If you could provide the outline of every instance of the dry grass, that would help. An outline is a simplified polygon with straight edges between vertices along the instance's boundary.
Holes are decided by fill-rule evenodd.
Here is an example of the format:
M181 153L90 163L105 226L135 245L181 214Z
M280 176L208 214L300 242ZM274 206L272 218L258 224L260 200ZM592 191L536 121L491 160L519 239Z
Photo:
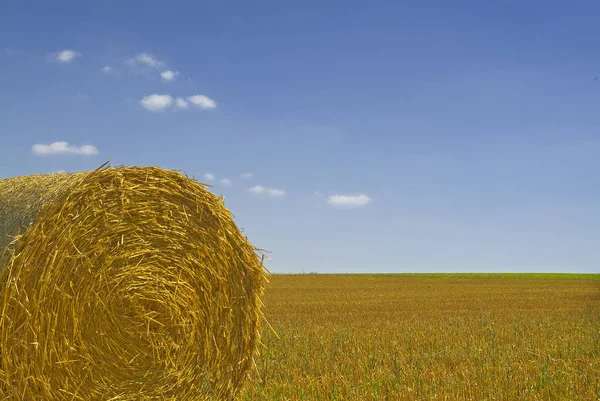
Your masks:
M265 331L263 338L265 347L257 361L258 369L242 396L244 400L600 400L600 276L585 280L572 276L450 276L390 276L272 275L264 299L266 316L278 335Z
M262 264L253 247L240 232L222 201L199 183L179 173L156 168L125 167L103 169L89 173L31 176L0 180L0 226L2 235L23 234L11 248L11 255L0 278L0 400L229 400L237 393L246 379L258 341L258 330L261 319L260 302L265 276Z

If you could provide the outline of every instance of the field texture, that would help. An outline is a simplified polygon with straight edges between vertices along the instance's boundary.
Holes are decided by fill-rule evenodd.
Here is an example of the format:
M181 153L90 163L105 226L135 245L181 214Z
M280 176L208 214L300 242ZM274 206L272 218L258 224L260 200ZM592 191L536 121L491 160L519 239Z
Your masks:
M311 275L272 275L264 299L266 316L275 331L264 328L262 353L256 360L257 368L242 395L244 400L600 400L600 276L546 275Z

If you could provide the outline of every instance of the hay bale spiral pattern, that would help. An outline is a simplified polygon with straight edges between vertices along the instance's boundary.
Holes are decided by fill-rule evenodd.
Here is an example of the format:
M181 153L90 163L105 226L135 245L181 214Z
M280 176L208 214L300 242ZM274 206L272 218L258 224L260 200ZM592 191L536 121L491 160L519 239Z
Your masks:
M230 400L237 394L247 377L259 340L259 330L262 317L260 300L266 280L263 264L255 249L240 232L222 201L198 182L179 173L154 167L119 167L74 174L39 175L0 180L0 250L8 245L0 263L4 264L0 278L0 394L4 400ZM8 244L14 234L18 238Z

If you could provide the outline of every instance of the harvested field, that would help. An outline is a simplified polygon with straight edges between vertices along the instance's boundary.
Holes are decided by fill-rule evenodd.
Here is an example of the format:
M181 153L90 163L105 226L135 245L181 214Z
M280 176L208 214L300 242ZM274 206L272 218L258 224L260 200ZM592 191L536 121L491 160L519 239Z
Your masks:
M265 329L263 337L264 346L257 360L258 370L243 394L242 400L598 400L600 396L600 275L462 275L275 275L270 277L264 300L266 315L278 336Z

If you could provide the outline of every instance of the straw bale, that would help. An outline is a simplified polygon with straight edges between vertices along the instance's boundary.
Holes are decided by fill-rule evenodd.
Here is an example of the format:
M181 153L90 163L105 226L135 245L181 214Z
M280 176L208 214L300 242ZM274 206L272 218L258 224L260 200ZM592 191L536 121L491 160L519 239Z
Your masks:
M5 248L0 265L0 400L228 400L234 398L247 378L259 340L260 323L263 319L260 300L266 280L263 264L257 251L240 232L220 198L208 191L204 185L177 172L153 167L119 167L72 174L54 174L19 177L0 180L0 251Z

